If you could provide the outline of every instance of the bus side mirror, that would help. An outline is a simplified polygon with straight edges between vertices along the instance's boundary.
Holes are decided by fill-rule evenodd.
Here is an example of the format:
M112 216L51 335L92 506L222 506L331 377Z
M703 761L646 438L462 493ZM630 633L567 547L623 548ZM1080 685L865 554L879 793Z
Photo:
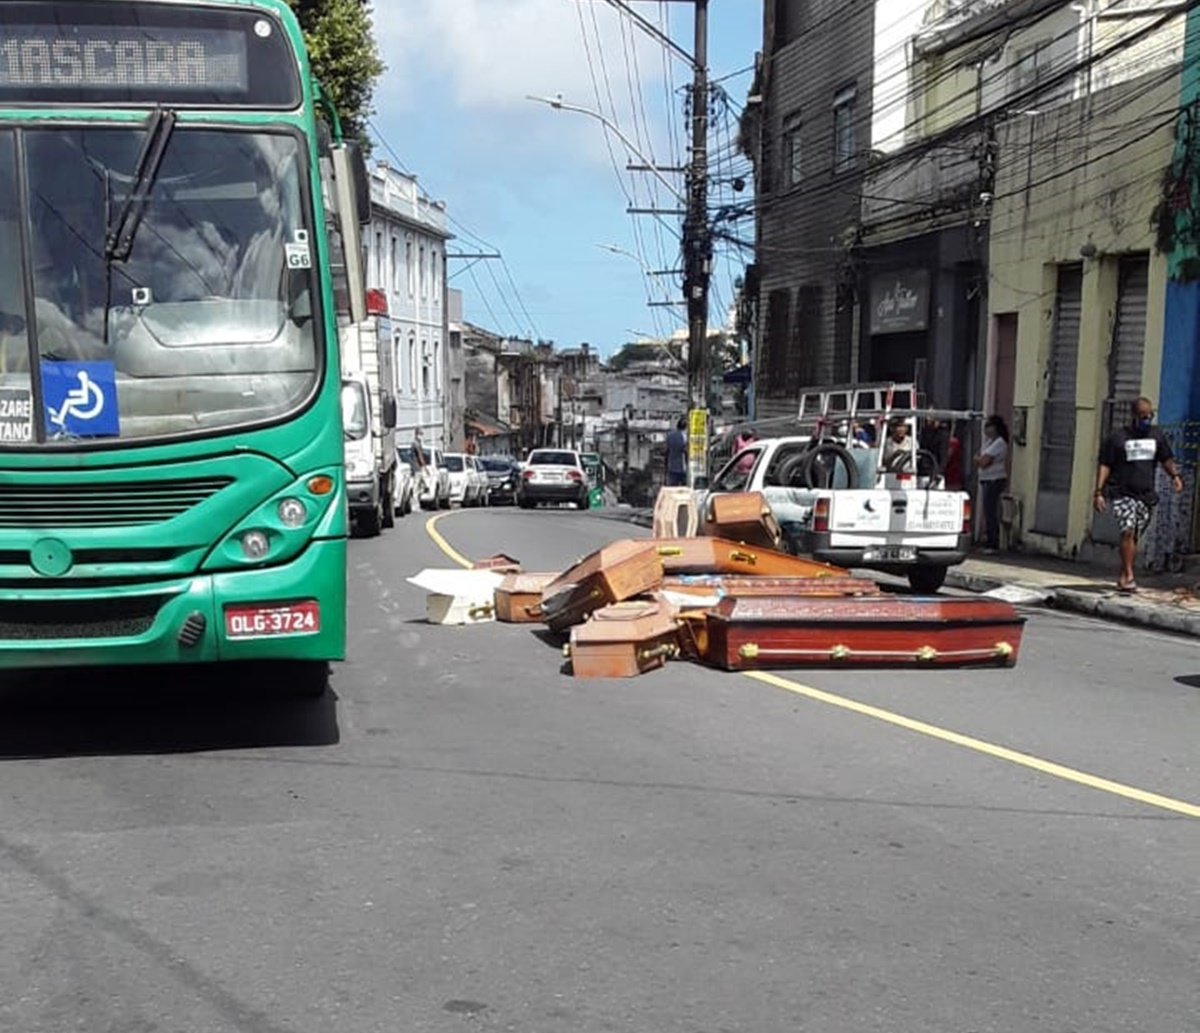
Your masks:
M366 162L359 144L349 140L345 145L352 178L358 216L360 224L365 226L371 222L372 206L370 178Z

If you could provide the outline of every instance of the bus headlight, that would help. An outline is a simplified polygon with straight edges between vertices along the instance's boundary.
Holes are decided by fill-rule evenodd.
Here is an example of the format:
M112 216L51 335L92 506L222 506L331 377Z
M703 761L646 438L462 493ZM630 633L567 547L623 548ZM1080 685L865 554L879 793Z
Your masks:
M270 542L268 537L264 532L255 530L248 532L241 537L241 547L246 558L252 560L263 560L270 551Z
M277 514L281 523L287 528L298 528L306 522L308 515L306 507L300 500L288 497L280 501L277 507Z

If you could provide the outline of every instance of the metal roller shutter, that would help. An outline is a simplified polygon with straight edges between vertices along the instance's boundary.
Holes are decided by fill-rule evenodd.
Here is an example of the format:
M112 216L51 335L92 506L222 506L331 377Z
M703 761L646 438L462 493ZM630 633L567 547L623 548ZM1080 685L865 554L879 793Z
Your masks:
M1076 386L1082 303L1082 265L1060 266L1058 276L1055 318L1048 375L1048 397L1044 403L1035 530L1041 533L1062 537L1067 534L1069 503L1076 430Z
M1135 400L1141 393L1143 363L1146 331L1149 263L1145 254L1123 258L1120 264L1117 312L1109 364L1109 401L1116 410L1115 417L1118 421L1126 418L1125 403Z
M1119 268L1117 307L1108 365L1108 389L1102 416L1102 439L1107 437L1115 426L1125 421L1129 414L1129 403L1140 396L1146 332L1149 260L1146 254L1122 257ZM1121 534L1110 512L1094 515L1092 525L1092 539L1097 542L1116 545Z

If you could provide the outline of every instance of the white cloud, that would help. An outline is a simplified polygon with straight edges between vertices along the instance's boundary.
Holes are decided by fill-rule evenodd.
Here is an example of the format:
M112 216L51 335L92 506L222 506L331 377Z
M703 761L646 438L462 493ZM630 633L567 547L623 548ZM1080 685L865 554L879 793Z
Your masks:
M567 101L604 113L662 162L669 152L665 132L667 96L661 47L601 0L376 0L374 18L382 52L389 69L376 96L380 113L430 104L430 91L438 91L437 105L445 107L448 100L457 114L486 116L534 125L533 119L583 123L555 129L560 139L568 137L592 158L607 159L599 124L583 116L552 112L526 101L526 95L552 96L561 93ZM647 112L653 141L638 137L635 104ZM677 82L683 82L687 70L677 63L671 68ZM677 116L680 97L672 98Z

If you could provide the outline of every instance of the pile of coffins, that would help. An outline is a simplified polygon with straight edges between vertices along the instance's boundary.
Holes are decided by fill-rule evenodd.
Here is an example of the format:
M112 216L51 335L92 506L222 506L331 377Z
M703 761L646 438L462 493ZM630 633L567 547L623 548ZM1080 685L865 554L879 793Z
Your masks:
M760 495L729 495L699 523L700 537L670 537L671 530L697 527L694 515L658 515L655 538L613 542L559 574L522 572L509 557L497 557L462 575L476 577L480 593L490 586L492 597L466 606L480 619L539 624L570 638L564 649L575 677L629 677L663 666L668 660L685 659L728 670L810 667L964 666L973 665L1012 666L1017 661L1024 621L1008 602L976 597L890 595L877 584L842 569L792 556L778 549L778 531Z

